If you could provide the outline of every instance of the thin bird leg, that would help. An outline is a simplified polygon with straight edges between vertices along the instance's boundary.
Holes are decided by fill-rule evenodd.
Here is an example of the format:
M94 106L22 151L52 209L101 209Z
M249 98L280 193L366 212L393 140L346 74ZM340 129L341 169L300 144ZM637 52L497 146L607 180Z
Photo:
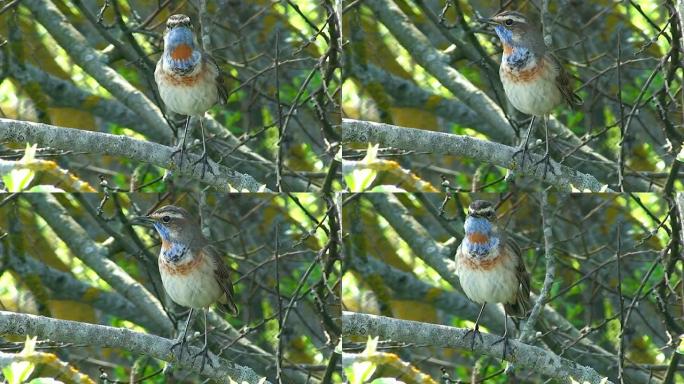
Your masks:
M529 126L526 135L523 145L516 150L513 154L512 159L514 159L517 155L522 153L522 159L520 168L521 172L524 170L525 160L525 155L530 156L527 154L528 144L536 117L533 115Z
M544 164L543 178L544 180L547 174L547 170L550 169L552 174L556 175L556 173L552 165L550 160L549 145L549 140L547 120L547 116L545 114L543 118L545 133L545 138L546 150L545 154L541 160L537 161L534 165L536 166L541 163L545 163Z
M201 364L200 373L202 372L204 367L207 360L209 361L209 365L213 368L214 367L212 361L208 357L208 329L207 316L208 308L203 308L205 332L204 333L204 345L201 351L193 356L193 365L194 363L194 359L200 355L202 355L202 359Z
M171 156L173 157L175 154L180 152L180 155L179 168L182 168L184 153L185 155L185 146L186 140L190 125L191 116L187 115L186 122L182 141L180 145L173 151Z
M471 350L473 350L476 336L480 338L480 342L484 342L481 334L479 331L479 321L486 304L486 302L482 304L482 305L476 320L474 328L469 330L465 333L464 338L467 337L468 334L472 332Z
M186 322L184 331L181 338L174 343L171 347L170 349L172 350L176 347L180 345L180 351L178 361L182 360L183 348L185 344L186 336L191 318L192 318L193 310L191 307L188 318Z
M508 317L506 309L504 307L504 335L499 339L493 343L492 342L492 346L493 346L499 343L503 342L503 350L502 361L505 360L509 346L507 331L507 319Z
M200 124L202 137L203 151L201 158L195 161L193 165L197 164L201 162L202 164L202 169L201 178L204 179L206 169L208 166L210 174L215 175L214 171L208 161L208 157L206 149L205 134L202 121L202 117L200 117Z

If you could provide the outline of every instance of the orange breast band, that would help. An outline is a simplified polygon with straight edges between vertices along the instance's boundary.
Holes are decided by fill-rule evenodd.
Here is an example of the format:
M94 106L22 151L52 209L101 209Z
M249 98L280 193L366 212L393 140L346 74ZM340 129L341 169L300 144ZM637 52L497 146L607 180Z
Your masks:
M474 232L468 235L468 240L472 243L482 244L487 243L489 239L487 235L481 232Z
M169 250L171 246L170 242L164 241L163 238L161 244L161 248L164 252L165 251Z
M192 54L192 49L189 45L185 44L179 44L171 53L171 57L175 60L181 60L190 58Z

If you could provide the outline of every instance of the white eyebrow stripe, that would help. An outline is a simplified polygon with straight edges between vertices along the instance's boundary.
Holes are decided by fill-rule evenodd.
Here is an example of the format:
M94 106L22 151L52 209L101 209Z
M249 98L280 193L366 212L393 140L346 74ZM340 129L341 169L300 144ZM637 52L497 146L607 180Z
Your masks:
M523 23L527 22L525 21L527 20L519 16L515 15L509 15L510 16L506 16L516 22Z

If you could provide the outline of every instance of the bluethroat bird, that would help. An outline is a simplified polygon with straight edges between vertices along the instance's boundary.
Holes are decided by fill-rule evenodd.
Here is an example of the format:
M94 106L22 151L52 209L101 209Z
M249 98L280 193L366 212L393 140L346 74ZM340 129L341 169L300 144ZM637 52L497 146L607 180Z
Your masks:
M521 256L520 247L511 239L507 239L504 234L500 232L495 224L496 217L495 210L491 202L478 200L470 204L464 225L465 235L456 252L456 266L460 283L464 292L469 299L482 305L473 328L467 332L472 332L471 350L474 346L476 334L482 340L479 330L479 323L480 317L487 303L504 303L504 324L506 324L508 316L521 317L526 317L531 306L529 301L530 291L530 280ZM504 341L503 355L505 359L507 348L507 324L505 329L503 337L494 344Z
M546 151L544 157L536 165L544 161L544 179L550 166L549 143L547 116L556 107L564 102L573 107L583 104L582 100L571 88L569 75L554 55L548 51L544 41L541 26L517 11L503 11L488 19L481 19L486 23L494 25L494 29L502 44L503 50L499 73L504 90L510 103L518 110L526 114L533 115L522 148L515 153L522 153L522 169L524 164L528 143L533 126L536 117L542 116L544 125ZM551 173L555 172L551 166Z
M204 130L202 120L203 114L218 102L225 102L226 92L221 80L219 68L210 56L203 51L198 43L189 17L182 14L177 14L169 17L166 24L166 30L164 36L164 51L156 66L155 73L155 78L161 98L168 109L178 114L187 116L185 126L184 136L179 150L181 154L180 164L182 165L185 143L190 123L191 115L199 118L202 136L203 152L199 162L203 163L202 172L203 179L207 166L213 175L213 171L208 162Z
M182 337L173 347L180 345L179 359L182 359L183 348L190 320L195 309L203 309L205 329L204 338L204 346L202 352L202 370L208 353L207 332L207 311L209 306L215 303L226 312L234 316L238 315L238 309L234 301L234 293L229 270L217 251L201 233L199 223L184 209L170 204L158 209L147 216L137 217L134 221L153 225L161 238L161 247L158 259L159 270L165 291L176 304L191 308Z

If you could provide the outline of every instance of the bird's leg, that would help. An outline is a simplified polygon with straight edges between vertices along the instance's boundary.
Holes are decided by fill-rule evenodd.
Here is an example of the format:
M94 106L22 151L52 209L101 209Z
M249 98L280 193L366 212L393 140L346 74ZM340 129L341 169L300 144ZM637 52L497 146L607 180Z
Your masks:
M522 153L522 159L520 168L521 172L524 171L525 157L526 155L529 156L529 154L527 154L528 144L536 117L533 115L529 126L526 135L523 145L518 148L513 154L512 159L514 159L517 155Z
M486 302L482 304L482 305L476 320L474 328L469 330L465 333L464 338L470 333L472 332L471 350L473 350L476 336L479 337L481 342L483 342L483 339L481 334L479 330L479 321L484 308L486 304Z
M547 120L546 114L543 118L545 131L545 138L546 150L543 158L535 163L535 166L541 163L544 163L543 179L545 179L548 169L550 169L552 174L556 175L556 173L551 163L549 149L549 140Z
M504 333L502 337L493 343L492 342L492 346L497 344L503 342L503 348L502 361L505 360L507 353L509 345L507 332L507 312L505 308L504 309Z
M180 152L180 155L179 168L182 168L184 153L185 155L185 146L186 140L190 125L191 116L189 114L186 119L185 127L184 131L183 138L180 145L172 152L172 157L176 154Z
M198 160L193 163L195 164L202 163L202 170L201 177L203 180L205 173L206 169L208 166L210 174L215 175L214 171L208 161L208 157L206 149L205 134L202 121L202 117L200 117L200 124L202 137L203 151L201 156Z
M202 355L202 360L201 364L200 373L202 372L204 367L207 360L209 361L209 365L213 368L214 367L211 359L208 359L208 350L209 352L208 343L208 330L207 315L208 309L204 307L203 311L204 315L204 324L205 328L204 337L204 345L201 351L193 356L193 360L200 355ZM194 360L193 363L194 365Z
M178 359L179 361L182 359L183 347L185 346L185 342L186 336L190 321L192 317L193 311L193 309L191 308L186 322L184 331L181 337L172 345L170 349L172 350L176 347L180 345L180 351Z

